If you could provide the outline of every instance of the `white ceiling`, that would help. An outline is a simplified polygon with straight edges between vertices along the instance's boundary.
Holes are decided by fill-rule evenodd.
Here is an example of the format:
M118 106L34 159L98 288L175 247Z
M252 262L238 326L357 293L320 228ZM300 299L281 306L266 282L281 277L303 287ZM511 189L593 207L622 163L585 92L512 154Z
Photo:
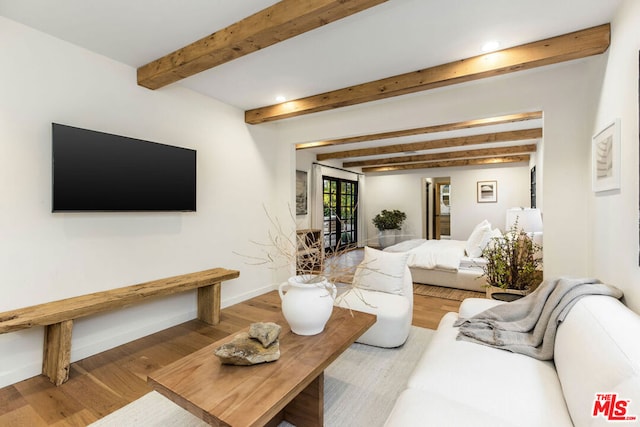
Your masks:
M502 49L610 22L620 0L389 0L382 4L175 83L245 110L275 104L277 95L283 95L290 100L413 71L482 54L481 47L487 41L498 40ZM0 15L4 16L136 68L148 63L274 4L276 0L0 0ZM308 149L315 154L527 128L542 127L542 119L501 125L329 147ZM527 140L434 150L423 150L416 154L528 144L538 142ZM345 158L350 161L390 157L390 155ZM137 84L133 73L132 84Z
M609 22L621 0L390 0L383 4L212 69L177 83L242 109L248 109L274 104L278 94L294 99L481 54L481 45L489 39L500 40L501 49ZM276 2L268 0L0 0L0 15L25 24L136 68L235 22Z

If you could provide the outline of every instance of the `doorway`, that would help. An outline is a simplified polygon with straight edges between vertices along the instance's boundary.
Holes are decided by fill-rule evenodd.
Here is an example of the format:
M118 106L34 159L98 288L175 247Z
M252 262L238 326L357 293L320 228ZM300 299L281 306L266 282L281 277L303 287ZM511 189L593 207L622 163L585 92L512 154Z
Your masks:
M436 239L450 239L451 211L450 206L451 186L450 181L441 181L436 182L435 191L435 222L434 227Z
M450 239L451 233L451 192L452 188L451 184L450 177L442 177L438 178L424 178L424 192L425 196L424 211L424 231L425 229L424 237L427 239Z
M326 176L323 176L323 205L324 215L323 227L325 251L329 252L357 246L358 226L357 215L358 185L357 181L350 180Z

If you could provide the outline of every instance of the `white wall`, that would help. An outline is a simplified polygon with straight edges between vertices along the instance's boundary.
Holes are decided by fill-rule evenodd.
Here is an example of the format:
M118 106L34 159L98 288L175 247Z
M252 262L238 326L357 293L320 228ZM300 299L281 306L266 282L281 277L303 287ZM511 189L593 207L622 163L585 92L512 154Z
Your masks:
M153 91L135 86L135 70L0 17L3 60L0 77L0 311L52 300L217 266L242 270L240 278L223 286L224 306L269 289L278 279L268 270L248 266L234 252L253 252L249 239L259 239L267 227L261 204L276 212L293 199L294 158L290 143L393 130L525 111L544 110L545 147L538 164L544 164L544 171L538 182L544 204L545 238L545 275L593 275L624 288L628 304L640 312L638 249L638 65L640 2L625 0L613 23L612 45L608 54L577 61L283 121L275 125L245 126L242 112L176 86ZM54 121L198 150L198 213L51 214L50 209L50 123ZM188 294L76 322L73 360L195 316L193 295ZM622 118L622 190L597 196L590 191L590 136L615 117ZM40 372L42 329L0 335L0 387ZM588 215L575 215L576 210L587 209Z
M296 152L296 170L307 172L307 215L296 215L297 227L299 229L311 228L311 208L312 164L315 160L315 155L308 151L301 150L301 151Z
M538 161L539 168L544 166L539 189L542 193L545 235L544 244L544 261L545 275L549 277L561 275L587 275L589 270L588 237L590 226L586 215L575 215L575 208L586 208L589 200L589 145L596 102L607 56L599 56L483 80L341 109L285 120L280 123L281 139L286 142L303 142L438 124L526 111L544 110L544 148ZM437 171L434 175L443 176L442 171Z
M638 153L639 118L638 107L638 58L640 46L640 4L637 0L624 0L612 23L612 39L595 122L590 130L593 135L616 118L621 119L621 189L617 190L589 195L590 219L590 274L606 282L620 287L625 293L626 303L636 311L640 313L640 278L638 236L638 194L639 190ZM584 144L588 145L590 141L585 139Z
M243 112L176 86L153 91L136 86L136 70L0 17L0 36L3 58L0 76L0 312L49 301L215 267L241 270L241 278L222 284L222 299L225 306L269 290L277 278L266 268L250 266L234 252L249 254L256 249L249 241L266 237L266 217L262 212L263 203L277 212L292 199L294 158L291 146L276 143L274 126L250 127L244 123ZM51 213L51 121L168 144L197 149L197 213ZM74 360L195 317L195 295L191 293L76 322L73 339ZM40 373L43 329L38 328L0 336L0 387Z
M402 228L400 239L423 238L423 195L422 182L423 178L450 177L452 181L452 238L462 240L466 239L477 223L487 218L494 227L503 229L505 224L505 212L509 207L530 206L530 168L538 161L536 152L529 164L499 165L480 167L470 167L440 168L425 170L367 174L364 195L364 213L366 244L377 244L377 231L370 220L383 209L400 209L409 215ZM476 192L477 181L494 180L498 181L498 203L477 203ZM296 169L311 172L311 166L316 156L305 150L299 150L296 154ZM299 228L306 228L310 222L310 215L299 215L297 219ZM340 168L343 164L338 160L328 160L320 163ZM327 168L327 175L340 176L340 172ZM361 168L350 168L358 173Z
M501 166L458 168L439 168L417 172L392 174L369 174L366 178L366 216L368 220L369 236L376 236L376 231L370 219L383 209L398 209L407 213L407 219L402 230L402 239L423 238L423 178L451 177L451 239L466 240L476 224L485 219L489 220L493 226L504 230L506 209L516 206L529 206L529 171L528 164L524 165L520 163L512 166ZM496 180L498 188L498 201L494 203L477 203L477 181Z
M305 215L296 215L297 228L301 229L313 227L312 222L311 213L313 204L312 199L313 192L312 187L314 186L312 170L314 161L316 163L316 155L308 151L302 150L295 152L296 162L296 170L307 172L307 177L308 213ZM341 162L334 160L329 160L321 162L321 172L322 176L326 176L354 181L358 181L360 170L353 168L349 168L345 169L341 167ZM362 233L362 229L360 229L359 238L361 246L363 241L366 240L366 235ZM360 191L362 196L362 184L360 184Z

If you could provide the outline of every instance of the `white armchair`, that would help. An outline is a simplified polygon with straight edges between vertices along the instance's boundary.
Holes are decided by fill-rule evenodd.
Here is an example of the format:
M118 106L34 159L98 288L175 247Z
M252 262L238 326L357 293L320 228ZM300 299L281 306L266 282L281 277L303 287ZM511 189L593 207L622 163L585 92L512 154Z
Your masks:
M413 311L413 286L411 273L407 265L408 253L391 253L365 247L365 255L361 264L357 267L354 277L354 289L336 298L336 306L378 315L376 323L357 340L357 342L374 346L389 348L401 346L406 341L411 327Z

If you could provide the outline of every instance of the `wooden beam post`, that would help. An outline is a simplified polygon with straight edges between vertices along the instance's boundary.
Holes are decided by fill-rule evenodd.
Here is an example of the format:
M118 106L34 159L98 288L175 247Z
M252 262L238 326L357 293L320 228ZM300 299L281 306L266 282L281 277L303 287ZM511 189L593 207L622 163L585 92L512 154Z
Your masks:
M537 152L537 144L528 144L522 145L472 150L455 151L433 154L424 154L377 159L347 162L342 163L344 168L354 167L375 166L379 166L397 164L408 164L420 162L439 161L469 158L479 158Z
M278 104L245 111L245 123L255 124L298 116L427 90L485 78L586 57L602 53L608 49L610 42L610 23L599 26L478 56L353 86Z
M481 165L500 164L524 162L528 162L530 159L530 154L524 155L508 156L487 158L465 159L428 162L393 165L373 167L362 167L362 173L379 172L385 172L407 170L436 168L447 167L454 167L474 165Z
M68 320L45 326L42 373L49 378L52 383L58 386L66 382L69 376L71 349L71 343L73 324L73 320Z
M508 142L537 139L543 136L542 128L535 128L519 130L508 131L451 138L433 140L411 143L397 144L368 148L357 149L335 152L319 153L315 158L319 161L331 159L340 159L354 157L376 156L399 153L410 151L420 151L444 148L458 147L501 142Z
M378 133L361 135L334 139L330 140L299 143L295 146L296 150L302 150L312 148L372 141L433 133L451 131L465 129L473 129L485 126L493 126L507 123L511 123L541 119L543 115L542 111L536 111L534 112L520 113L458 122L407 129Z
M283 0L257 13L141 67L137 71L138 84L151 89L156 89L285 40L377 5L388 0Z

